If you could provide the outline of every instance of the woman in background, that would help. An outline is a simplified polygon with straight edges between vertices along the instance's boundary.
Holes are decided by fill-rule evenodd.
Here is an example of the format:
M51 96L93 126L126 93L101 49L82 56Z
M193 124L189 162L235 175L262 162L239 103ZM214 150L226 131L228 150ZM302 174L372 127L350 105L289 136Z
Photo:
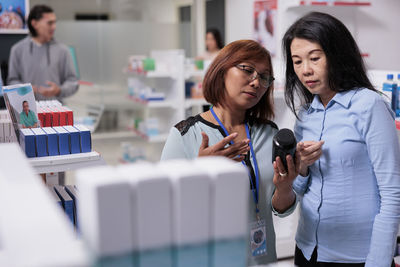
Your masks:
M300 215L296 238L295 265L300 266L353 266L386 267L393 266L393 258L400 217L400 153L393 113L388 104L374 88L368 78L357 44L344 24L328 14L313 12L299 19L287 31L282 40L286 58L286 101L298 119L295 126L296 138L299 142L297 150L300 155L300 174L296 179L293 186L297 194L301 196ZM296 114L294 94L300 96L301 106Z
M190 159L205 156L224 156L243 163L249 169L249 187L250 191L249 208L249 235L257 233L257 241L249 244L248 265L258 265L276 261L275 240L275 234L272 219L272 211L278 216L286 216L293 211L296 197L292 189L292 183L298 173L298 166L295 166L291 157L287 156L288 172L278 157L271 167L272 157L272 139L277 131L277 127L271 120L273 116L273 71L269 52L255 41L249 40L240 40L231 43L222 49L211 64L205 76L203 83L203 93L206 100L213 105L210 110L180 122L172 128L163 150L161 159L185 158Z
M220 32L217 29L211 28L207 30L206 35L205 46L206 44L206 52L198 57L199 59L208 60L212 61L217 55L218 53L224 46Z

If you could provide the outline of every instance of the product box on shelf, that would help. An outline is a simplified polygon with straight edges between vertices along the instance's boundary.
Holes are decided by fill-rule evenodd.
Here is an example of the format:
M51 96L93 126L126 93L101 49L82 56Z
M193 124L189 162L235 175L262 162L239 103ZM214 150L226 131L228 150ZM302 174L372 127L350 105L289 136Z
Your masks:
M172 188L173 196L172 203L172 208L176 214L172 222L174 235L174 244L180 246L190 244L199 244L207 242L210 237L210 202L211 192L210 179L206 172L198 167L183 160L161 161L158 166L163 172L168 173L172 183Z
M67 130L60 126L56 127L53 127L53 128L56 132L58 136L58 140L59 150L60 155L63 155L70 154L69 134Z
M113 167L103 166L102 167L92 168L77 171L77 187L79 190L79 204L78 215L80 219L80 230L90 248L96 255L105 256L114 256L128 253L133 251L133 238L132 229L133 225L131 189L128 180L123 178Z
M73 125L73 113L72 109L71 109L67 107L63 106L59 108L62 111L60 112L65 112L66 114L66 125L74 126Z
M47 150L47 146L46 133L40 128L31 128L32 132L35 134L35 138L36 152L37 157L41 157L48 156Z
M91 135L90 130L86 127L82 125L75 125L74 127L79 131L80 137L80 149L82 153L87 152L91 152Z
M167 175L159 170L155 165L147 162L141 162L136 164L122 165L117 169L120 174L128 180L131 186L131 191L132 199L136 200L132 202L132 207L133 215L137 223L133 223L134 249L141 251L151 249L164 248L169 246L172 242L172 212L170 204L172 200L171 183ZM152 212L147 211L151 207ZM157 198L153 198L156 194Z
M79 130L72 126L63 126L63 127L69 134L70 138L70 153L72 154L81 152L80 145L80 137Z
M49 127L45 127L41 129L46 133L47 137L47 147L48 155L51 156L59 155L58 138L57 133L53 128Z
M28 158L36 157L35 140L35 135L30 128L24 128L19 130L20 132L20 145L25 153Z

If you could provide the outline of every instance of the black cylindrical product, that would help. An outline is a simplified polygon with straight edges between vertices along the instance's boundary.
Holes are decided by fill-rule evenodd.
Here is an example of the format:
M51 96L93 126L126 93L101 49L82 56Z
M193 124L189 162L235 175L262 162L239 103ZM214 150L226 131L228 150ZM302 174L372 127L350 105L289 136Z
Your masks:
M293 132L289 129L284 128L284 129L279 130L275 136L273 137L272 156L272 162L275 161L276 157L279 156L282 161L287 172L288 169L286 159L286 155L291 155L294 161L295 159L295 155L297 142Z

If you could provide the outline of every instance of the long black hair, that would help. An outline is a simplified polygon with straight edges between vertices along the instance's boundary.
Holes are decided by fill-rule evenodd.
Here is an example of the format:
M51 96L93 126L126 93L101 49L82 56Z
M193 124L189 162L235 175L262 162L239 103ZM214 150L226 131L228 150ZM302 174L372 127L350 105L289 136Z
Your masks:
M299 96L302 105L312 103L313 96L300 81L294 70L291 54L291 45L294 38L304 39L319 44L323 50L327 58L328 74L328 81L330 89L337 92L341 92L363 87L371 90L376 91L367 76L365 66L359 49L354 39L349 31L343 23L334 17L325 13L315 12L311 12L299 19L288 29L283 38L283 49L286 60L286 71L285 100L287 104L296 116L294 97L294 92Z
M224 43L223 43L221 34L220 34L219 30L218 30L215 28L209 28L208 30L207 28L206 34L209 33L211 33L213 36L216 42L218 49L222 49L224 47Z
M44 13L54 13L53 9L50 7L46 5L35 5L30 11L28 17L28 27L30 32L33 37L35 37L37 36L37 32L36 31L32 25L32 20L36 20L36 21L40 20L43 16Z

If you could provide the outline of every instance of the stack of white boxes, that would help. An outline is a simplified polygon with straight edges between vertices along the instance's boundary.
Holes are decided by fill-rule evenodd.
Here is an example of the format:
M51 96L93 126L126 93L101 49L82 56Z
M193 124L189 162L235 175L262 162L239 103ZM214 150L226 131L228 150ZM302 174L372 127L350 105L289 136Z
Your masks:
M159 251L173 247L176 255L171 258L170 254L164 252L162 262L171 262L171 266L193 266L197 265L208 266L210 262L217 266L246 266L246 246L239 246L239 250L228 250L214 244L238 240L244 241L247 236L247 228L249 192L247 170L241 165L224 158L211 157L206 159L165 161L157 164L141 163L116 167L91 168L77 172L77 185L79 197L78 211L82 236L91 249L98 257L122 255L131 252ZM228 265L218 264L226 261ZM210 246L215 250L210 252Z
M17 142L17 139L11 119L7 110L0 110L0 143L6 143Z
M0 212L1 216L0 225L0 266L62 267L68 266L73 267L87 267L92 266L88 251L83 244L77 237L70 222L59 206L55 203L49 191L31 167L17 144L0 144Z

